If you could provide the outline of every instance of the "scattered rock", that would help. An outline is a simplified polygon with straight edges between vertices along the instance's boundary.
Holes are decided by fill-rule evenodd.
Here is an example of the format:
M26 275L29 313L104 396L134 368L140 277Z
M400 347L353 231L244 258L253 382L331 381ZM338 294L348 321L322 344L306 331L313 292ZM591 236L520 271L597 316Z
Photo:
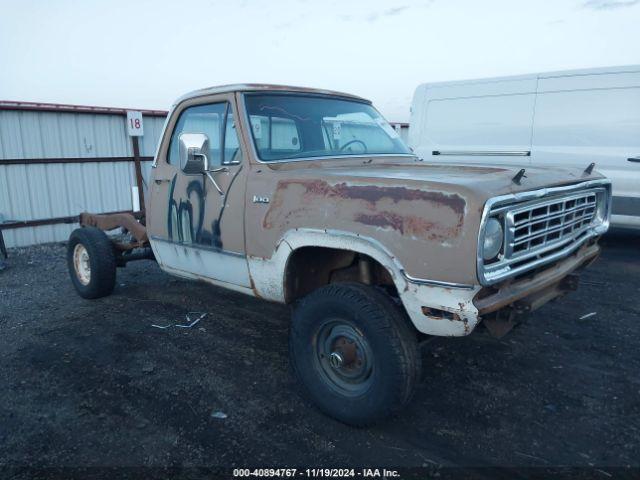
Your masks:
M143 429L147 427L149 423L146 419L141 419L136 425L137 428L139 429Z

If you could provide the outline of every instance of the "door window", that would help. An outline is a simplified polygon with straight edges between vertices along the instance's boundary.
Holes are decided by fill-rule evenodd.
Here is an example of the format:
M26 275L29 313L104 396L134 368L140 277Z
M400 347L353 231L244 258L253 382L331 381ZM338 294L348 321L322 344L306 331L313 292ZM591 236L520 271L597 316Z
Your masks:
M201 105L190 107L186 109L181 113L177 123L172 134L167 161L171 164L178 165L180 161L179 156L179 138L181 133L201 133L206 134L209 140L209 153L208 158L210 167L220 166L222 162L222 130L223 120L228 107L227 102L213 104ZM184 165L179 165L180 169L184 169Z

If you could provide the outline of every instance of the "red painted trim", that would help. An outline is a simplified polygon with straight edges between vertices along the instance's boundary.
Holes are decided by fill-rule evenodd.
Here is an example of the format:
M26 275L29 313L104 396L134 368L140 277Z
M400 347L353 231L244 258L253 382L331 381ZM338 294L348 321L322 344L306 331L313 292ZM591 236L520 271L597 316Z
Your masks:
M169 113L163 110L129 109L125 108L106 107L85 105L59 104L53 103L29 102L0 100L0 110L36 111L79 113L108 114L125 115L128 110L134 110L142 112L142 114L147 116L164 117Z
M75 158L40 158L18 159L0 159L0 165L20 165L43 164L72 164L95 163L131 162L134 162L134 157L96 157L90 158L79 157ZM141 156L139 161L153 161L154 157L150 156Z

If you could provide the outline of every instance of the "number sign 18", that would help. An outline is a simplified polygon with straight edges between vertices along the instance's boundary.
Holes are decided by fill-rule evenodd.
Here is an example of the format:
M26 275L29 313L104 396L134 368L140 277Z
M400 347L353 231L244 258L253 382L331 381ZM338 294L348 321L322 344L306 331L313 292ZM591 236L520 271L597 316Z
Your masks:
M142 113L138 111L127 111L127 128L129 136L143 136L143 122Z

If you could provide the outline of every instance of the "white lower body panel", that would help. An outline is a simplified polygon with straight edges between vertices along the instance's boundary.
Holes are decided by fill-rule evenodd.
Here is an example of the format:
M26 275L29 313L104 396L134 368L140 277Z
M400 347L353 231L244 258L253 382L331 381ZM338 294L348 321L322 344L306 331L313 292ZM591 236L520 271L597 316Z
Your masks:
M252 293L246 257L240 254L189 244L183 244L171 242L156 238L151 238L150 243L157 261L162 269L178 276L195 279L204 280L214 284L223 286L248 293Z

